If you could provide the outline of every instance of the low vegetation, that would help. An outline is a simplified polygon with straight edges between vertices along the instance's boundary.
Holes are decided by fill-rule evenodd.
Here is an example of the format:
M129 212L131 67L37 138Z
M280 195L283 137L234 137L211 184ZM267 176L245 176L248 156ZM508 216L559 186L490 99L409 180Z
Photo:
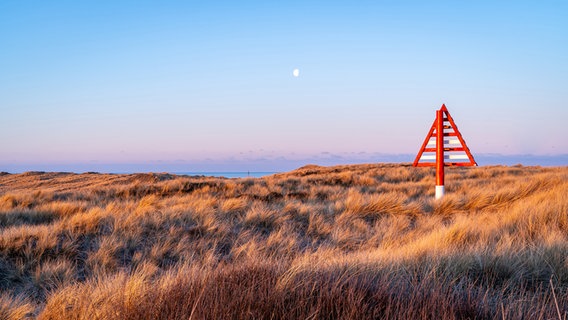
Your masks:
M447 195L440 201L433 200L435 177L433 168L414 168L407 165L378 164L329 167L307 166L294 171L256 179L232 179L151 174L113 175L28 172L21 174L0 174L0 319L375 319L566 319L568 315L568 168L508 167L447 168Z

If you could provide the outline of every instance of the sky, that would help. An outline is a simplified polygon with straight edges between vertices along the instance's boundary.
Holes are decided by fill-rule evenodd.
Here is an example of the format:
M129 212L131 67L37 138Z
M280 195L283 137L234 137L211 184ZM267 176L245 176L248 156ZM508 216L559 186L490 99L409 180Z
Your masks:
M435 111L445 102L473 154L496 163L526 159L568 166L568 3L564 1L165 1L47 1L5 0L0 3L0 171L54 170L69 171L146 171L285 170L303 163L412 162L435 117ZM292 74L296 67L300 72L298 78Z

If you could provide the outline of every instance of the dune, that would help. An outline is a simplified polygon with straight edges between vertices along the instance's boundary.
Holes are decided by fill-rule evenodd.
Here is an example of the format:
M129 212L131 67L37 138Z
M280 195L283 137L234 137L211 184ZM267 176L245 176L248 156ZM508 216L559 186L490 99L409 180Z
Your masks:
M0 319L404 319L419 318L456 319L566 319L568 311L568 167L490 166L446 169L446 197L434 201L434 168L415 168L407 164L365 164L328 167L308 165L292 171L259 178L236 179L182 176L164 173L120 174L32 172L0 175Z

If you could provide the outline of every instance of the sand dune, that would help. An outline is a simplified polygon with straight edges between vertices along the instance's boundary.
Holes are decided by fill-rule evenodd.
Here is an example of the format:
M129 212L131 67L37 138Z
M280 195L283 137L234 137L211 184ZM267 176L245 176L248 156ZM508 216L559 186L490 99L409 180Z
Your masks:
M165 174L84 174L32 172L0 175L0 318L81 319L332 319L415 318L458 319L468 318L501 319L554 319L568 317L568 168L506 167L447 168L445 197L440 201L433 200L435 176L432 168L414 168L404 164L372 164L327 167L309 165L290 172L254 179L232 179L180 176Z

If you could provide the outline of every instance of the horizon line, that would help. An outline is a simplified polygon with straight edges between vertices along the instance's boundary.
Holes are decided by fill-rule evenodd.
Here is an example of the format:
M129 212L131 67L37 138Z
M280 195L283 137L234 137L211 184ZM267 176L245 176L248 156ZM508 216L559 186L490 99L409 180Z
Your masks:
M87 172L110 173L141 173L158 172L179 173L183 172L200 173L275 172L287 172L309 164L324 166L382 163L387 164L411 164L415 156L408 154L397 154L368 157L355 157L347 158L330 154L330 157L308 157L301 159L287 159L282 157L270 159L266 158L248 159L229 159L190 161L185 162L173 161L105 162L83 162L79 161L62 163L53 162L33 163L22 163L0 164L0 172L13 173L20 173L37 171L44 172L65 172L82 173ZM520 165L525 166L539 166L552 167L568 165L568 154L554 155L535 155L531 154L517 155L485 154L476 154L475 158L479 166L501 165L506 166Z

